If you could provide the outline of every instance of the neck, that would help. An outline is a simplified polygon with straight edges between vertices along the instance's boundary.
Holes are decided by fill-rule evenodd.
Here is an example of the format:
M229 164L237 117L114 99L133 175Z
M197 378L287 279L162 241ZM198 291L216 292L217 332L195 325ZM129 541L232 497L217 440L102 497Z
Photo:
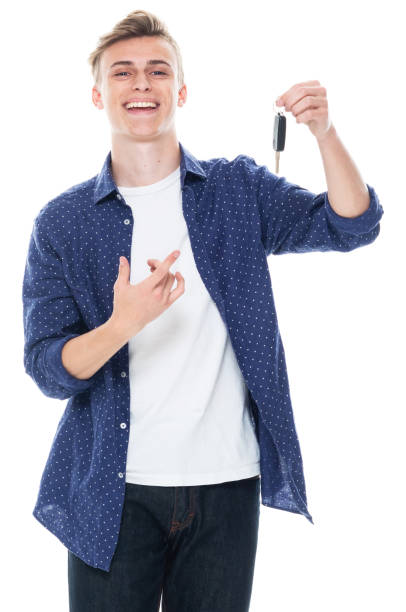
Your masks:
M112 138L111 155L112 174L116 185L122 187L145 186L161 180L173 172L180 165L181 155L176 133L174 132L155 140L137 141L128 138L120 139Z

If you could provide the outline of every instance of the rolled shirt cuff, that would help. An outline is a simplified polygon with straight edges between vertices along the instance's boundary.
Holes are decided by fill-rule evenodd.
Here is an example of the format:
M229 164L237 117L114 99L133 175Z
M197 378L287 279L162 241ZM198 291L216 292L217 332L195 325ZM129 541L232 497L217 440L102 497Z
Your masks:
M370 200L368 209L358 216L353 218L342 216L336 213L329 202L328 195L328 191L323 193L325 206L327 215L330 222L340 230L346 232L353 234L365 234L372 230L379 222L383 214L383 209L380 203L377 195L373 187L366 183L370 198Z
M67 341L80 335L72 333L59 339L57 339L49 343L46 349L44 360L48 375L55 380L56 383L62 387L72 395L84 391L91 386L96 375L96 374L87 379L80 379L70 374L63 364L61 355L63 347Z

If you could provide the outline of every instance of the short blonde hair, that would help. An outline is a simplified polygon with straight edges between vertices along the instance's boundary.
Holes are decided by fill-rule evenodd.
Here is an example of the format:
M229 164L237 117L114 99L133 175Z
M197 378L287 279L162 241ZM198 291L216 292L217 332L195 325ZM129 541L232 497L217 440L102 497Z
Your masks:
M111 32L107 33L100 37L96 49L89 55L88 60L90 64L93 77L96 85L101 84L101 76L100 67L102 54L106 48L118 41L135 37L148 36L155 36L160 37L170 43L175 52L178 70L178 81L179 89L184 85L184 77L182 61L180 50L178 45L169 32L165 24L158 18L150 12L142 10L135 10L127 15L126 17L115 25Z

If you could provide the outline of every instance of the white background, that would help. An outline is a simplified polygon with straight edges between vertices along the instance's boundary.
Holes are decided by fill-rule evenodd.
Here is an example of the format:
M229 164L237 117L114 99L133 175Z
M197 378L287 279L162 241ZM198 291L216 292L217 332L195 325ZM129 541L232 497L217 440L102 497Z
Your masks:
M21 288L30 232L35 215L50 198L98 173L111 146L108 117L91 103L92 80L87 58L101 36L134 9L147 9L162 18L181 47L188 95L187 104L177 110L177 138L199 159L247 154L274 171L272 140L274 99L296 83L316 78L326 87L332 121L364 178L376 191L385 212L376 242L348 253L331 252L270 256L269 262L281 334L285 348L294 413L303 456L309 508L315 524L311 525L303 516L261 506L260 529L250 612L314 612L405 611L406 601L402 584L405 574L405 407L404 313L405 141L404 28L399 2L264 2L252 0L248 3L222 2L69 2L22 2L2 8L1 64L2 106L2 296L2 561L8 565L2 572L1 608L10 611L68 612L67 549L32 516L41 476L57 425L67 402L45 397L24 372ZM308 128L287 112L287 139L280 163L280 175L316 193L327 190L318 144Z

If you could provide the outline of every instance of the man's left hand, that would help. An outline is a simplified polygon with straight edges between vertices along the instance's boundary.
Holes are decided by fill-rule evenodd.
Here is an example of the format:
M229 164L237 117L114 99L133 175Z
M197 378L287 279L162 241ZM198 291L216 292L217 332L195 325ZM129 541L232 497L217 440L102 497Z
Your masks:
M326 88L321 86L319 81L315 80L295 84L275 101L277 106L284 106L286 111L291 112L296 118L296 122L306 124L317 140L321 141L331 132L333 128L329 113Z

